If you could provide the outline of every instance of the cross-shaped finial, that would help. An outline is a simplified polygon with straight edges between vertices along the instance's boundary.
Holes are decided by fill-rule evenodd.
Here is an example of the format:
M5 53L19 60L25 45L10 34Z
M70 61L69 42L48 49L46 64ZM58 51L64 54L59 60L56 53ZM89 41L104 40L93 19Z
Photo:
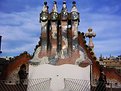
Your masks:
M95 37L97 35L91 30L93 29L89 28L87 33L84 35L89 38L89 42L88 46L91 48L94 48L94 43L93 45L92 37Z

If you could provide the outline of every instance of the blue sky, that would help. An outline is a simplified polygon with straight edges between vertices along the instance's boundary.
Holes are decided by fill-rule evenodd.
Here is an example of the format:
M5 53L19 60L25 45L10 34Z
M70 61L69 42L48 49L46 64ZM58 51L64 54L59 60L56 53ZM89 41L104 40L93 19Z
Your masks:
M36 45L38 44L40 33L39 14L41 12L44 0L0 0L0 34L2 37L2 49L3 53L0 56L16 56L25 51L27 51L31 54L32 54ZM97 34L95 38L93 38L95 46L94 50L97 57L101 54L104 56L110 56L110 54L114 56L116 56L121 54L121 27L121 0L75 0L77 3L77 7L80 14L81 19L79 27L79 31L83 32L87 32L87 29L91 27L96 34ZM72 1L74 0L66 0L68 9L69 13L70 12L72 5ZM62 7L62 0L56 0L58 5L58 10L60 13L60 11ZM45 0L48 2L49 10L51 11L53 4L53 0Z

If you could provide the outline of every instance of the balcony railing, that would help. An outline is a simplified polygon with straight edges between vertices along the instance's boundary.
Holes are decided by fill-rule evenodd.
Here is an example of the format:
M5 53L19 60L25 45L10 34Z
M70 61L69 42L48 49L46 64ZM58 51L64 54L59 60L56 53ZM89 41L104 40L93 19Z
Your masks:
M53 91L51 90L50 90L51 80L53 79L49 78L42 78L40 79L24 80L23 83L18 82L20 81L10 80L12 81L8 80L0 80L0 91ZM61 91L103 91L104 87L106 86L106 91L121 91L121 85L117 84L112 82L107 84L104 86L104 84L100 82L98 82L94 84L94 82L92 85L92 82L85 80L74 79L68 78L64 78L64 86L65 84L64 90ZM100 85L98 84L100 83Z
M65 88L66 89L68 89L68 91L90 91L90 86L91 88L90 83L90 81L86 80L72 79L66 78L65 80L64 78Z

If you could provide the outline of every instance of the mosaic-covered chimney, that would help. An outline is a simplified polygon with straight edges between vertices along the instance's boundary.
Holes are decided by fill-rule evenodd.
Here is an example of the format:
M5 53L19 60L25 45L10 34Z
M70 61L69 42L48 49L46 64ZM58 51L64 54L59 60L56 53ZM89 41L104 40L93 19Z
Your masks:
M72 48L73 50L78 49L78 31L79 19L79 15L78 11L76 7L76 2L74 0L72 3L73 5L71 11L71 18L72 32Z
M62 36L62 48L61 55L62 53L61 57L64 58L67 56L68 40L67 39L67 33L68 19L68 12L65 0L63 3L62 9L60 15L61 26Z
M41 30L41 50L46 51L47 49L47 36L48 38L47 33L48 28L47 30L48 26L48 13L49 15L48 9L47 2L44 2L44 4L41 14L40 12L40 16Z
M50 38L51 48L51 52L52 54L56 54L57 48L57 37L58 25L58 21L59 23L58 18L58 14L57 7L57 3L55 0L53 6L51 13L50 14L50 19L51 23L50 28Z

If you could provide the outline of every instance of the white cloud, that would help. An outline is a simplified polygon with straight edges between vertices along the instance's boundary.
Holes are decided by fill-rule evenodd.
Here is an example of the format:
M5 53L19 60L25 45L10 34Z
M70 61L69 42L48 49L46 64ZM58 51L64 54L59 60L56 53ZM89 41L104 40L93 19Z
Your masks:
M27 10L22 12L4 13L0 13L1 17L0 15L1 22L0 20L0 35L2 35L3 36L2 45L3 54L5 55L9 53L9 55L7 56L14 54L19 51L20 52L27 50L28 51L32 54L33 51L39 40L40 32L39 15L39 13L41 9L41 7L39 7L36 9L28 9L31 7L27 7ZM121 39L120 34L121 36L121 25L120 27L121 21L121 17L116 15L112 15L101 13L94 13L89 11L92 9L88 8L84 8L86 9L81 13L81 10L79 10L81 17L81 21L79 27L79 31L86 32L89 27L93 28L94 32L96 32L97 36L94 38L95 50L97 56L101 55L99 54L103 54L107 55L110 54L110 53L115 55L119 53L120 53L121 49L119 46L121 45L121 42L119 42ZM11 47L7 47L11 45L11 41L14 41L15 45L19 40L19 42L24 41L19 46L17 45L16 44L15 48Z
M39 12L37 8L36 10L32 10L27 12L21 12L17 13L19 12L9 13L0 13L1 14L0 18L2 18L2 20L0 22L0 35L2 35L2 49L3 53L5 56L9 56L10 55L10 56L16 53L19 53L23 51L27 51L26 50L30 52L30 54L32 54L31 51L32 53L34 49L37 44L37 43L39 40L40 31L39 16ZM21 45L16 44L19 42L20 42L22 43L18 43ZM8 54L9 54L9 55L5 55ZM11 44L12 43L14 44Z
M119 37L116 41L116 39L104 40L100 41L96 41L94 42L95 44L95 51L99 57L100 54L103 54L105 56L109 56L111 54L115 56L120 54L118 54L121 50L121 46L120 48L121 43L118 41L120 40Z
M116 5L112 6L107 6L100 8L97 12L109 13L110 14L117 12L120 8L120 6Z

